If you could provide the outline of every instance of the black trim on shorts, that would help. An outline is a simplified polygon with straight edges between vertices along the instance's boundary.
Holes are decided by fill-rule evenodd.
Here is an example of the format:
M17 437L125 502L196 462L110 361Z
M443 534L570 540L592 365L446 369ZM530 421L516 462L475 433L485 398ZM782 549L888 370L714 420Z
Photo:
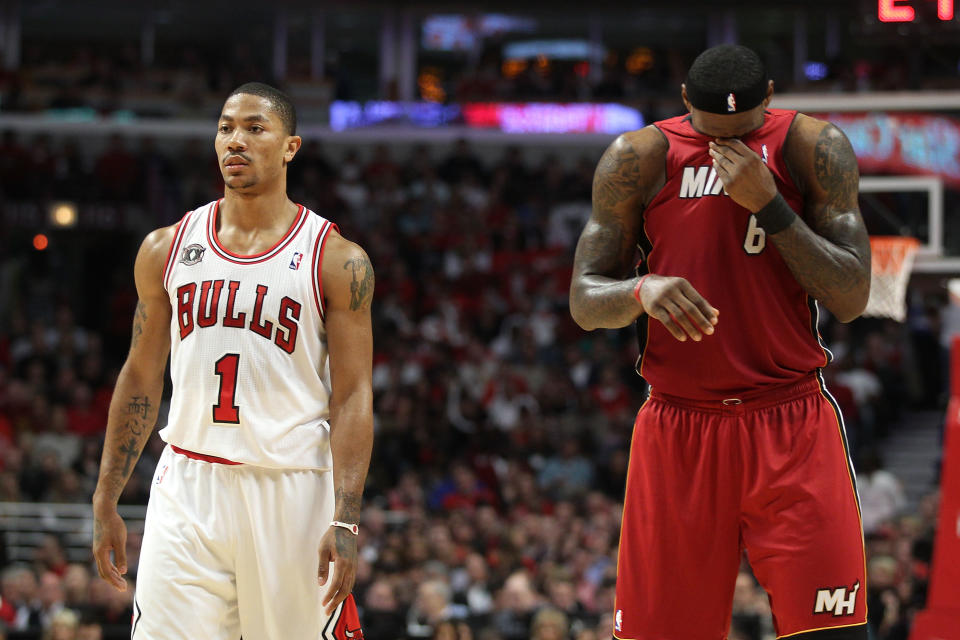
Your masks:
M328 619L326 625L324 626L320 636L322 640L337 640L335 633L336 626L343 612L343 610L346 600L340 604L334 612Z
M855 472L850 455L846 432L846 426L839 405L830 393L826 386L823 376L821 367L816 370L816 376L822 395L830 404L836 416L840 430L842 444L844 451L849 477L854 490L854 494L858 512L862 518L861 508Z
M131 634L131 640L133 640L135 634L137 629L137 626L142 616L142 611L137 601L136 597L134 597L133 602L134 609L134 613Z

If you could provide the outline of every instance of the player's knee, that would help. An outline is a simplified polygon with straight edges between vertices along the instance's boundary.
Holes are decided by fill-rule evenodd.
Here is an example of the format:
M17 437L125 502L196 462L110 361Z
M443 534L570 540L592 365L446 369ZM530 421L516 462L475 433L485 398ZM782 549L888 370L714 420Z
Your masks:
M867 624L853 626L818 630L798 634L790 636L790 640L868 640Z

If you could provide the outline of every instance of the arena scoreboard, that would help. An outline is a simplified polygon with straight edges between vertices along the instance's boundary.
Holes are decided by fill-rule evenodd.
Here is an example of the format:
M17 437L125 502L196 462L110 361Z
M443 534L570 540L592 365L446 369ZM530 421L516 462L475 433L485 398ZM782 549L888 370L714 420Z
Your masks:
M926 13L929 9L924 5L935 5L936 19L942 21L950 21L954 19L954 0L877 0L877 17L881 22L904 23L911 23L918 20L918 10Z

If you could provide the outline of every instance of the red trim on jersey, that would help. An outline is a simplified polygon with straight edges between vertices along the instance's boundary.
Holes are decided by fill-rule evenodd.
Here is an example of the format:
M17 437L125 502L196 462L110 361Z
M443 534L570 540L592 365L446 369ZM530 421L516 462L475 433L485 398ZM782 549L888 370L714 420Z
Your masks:
M228 250L220 243L216 230L216 222L221 200L216 202L210 215L207 227L208 243L221 258L237 264L257 264L265 261L280 253L296 236L305 225L307 217L307 209L301 205L297 205L299 209L296 218L284 236L274 245L265 251L257 254L249 255L236 254Z
M312 266L314 283L314 296L316 305L322 321L325 319L325 306L323 293L322 272L322 264L326 241L332 230L339 232L338 226L330 221L327 221L318 234L314 249Z
M171 449L177 453L193 459L212 463L228 465L241 465L241 463L218 457L186 450L171 444Z
M177 224L176 232L173 240L171 244L165 264L164 272L164 287L168 288L170 276L172 274L173 256L177 254L186 231L188 217L194 212L189 210Z

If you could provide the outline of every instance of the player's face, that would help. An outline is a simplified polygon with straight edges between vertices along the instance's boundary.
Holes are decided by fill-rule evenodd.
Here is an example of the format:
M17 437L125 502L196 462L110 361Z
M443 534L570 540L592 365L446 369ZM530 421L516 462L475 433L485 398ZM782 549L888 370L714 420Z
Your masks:
M299 137L288 135L284 124L267 98L243 93L233 95L225 102L218 124L215 147L226 188L254 194L285 176L286 164L291 161L299 148L301 141Z
M762 126L765 111L773 95L773 82L770 81L766 97L760 105L748 111L732 114L718 114L702 111L693 107L687 98L685 86L682 86L682 98L691 115L692 124L695 130L702 134L716 138L739 138Z

